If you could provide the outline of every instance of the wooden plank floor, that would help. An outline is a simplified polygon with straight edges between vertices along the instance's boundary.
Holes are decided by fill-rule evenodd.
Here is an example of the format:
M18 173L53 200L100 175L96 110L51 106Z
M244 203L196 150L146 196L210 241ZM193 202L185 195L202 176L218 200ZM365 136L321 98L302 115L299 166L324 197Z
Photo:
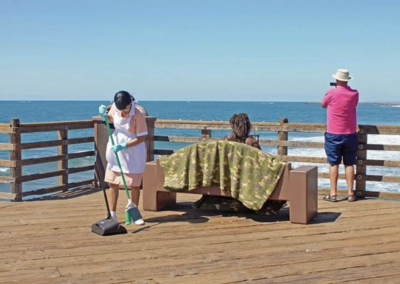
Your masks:
M191 202L198 199L198 195L180 194L178 198L180 203L171 210L159 212L142 212L147 224L141 227L133 225L127 226L129 234L116 236L103 237L90 233L91 224L105 217L105 210L101 192L81 196L80 191L57 196L54 200L8 203L0 202L0 283L245 283L400 283L400 203L395 201L365 200L354 203L343 202L333 203L319 201L319 216L309 225L289 224L287 207L276 217L262 217L255 215L224 215L191 209ZM118 214L122 220L125 196L121 194Z

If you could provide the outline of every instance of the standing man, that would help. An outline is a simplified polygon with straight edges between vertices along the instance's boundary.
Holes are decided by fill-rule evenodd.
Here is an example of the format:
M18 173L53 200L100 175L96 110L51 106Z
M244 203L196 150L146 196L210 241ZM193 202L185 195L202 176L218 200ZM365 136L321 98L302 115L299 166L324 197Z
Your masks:
M332 75L336 80L336 87L327 92L322 102L322 107L327 109L327 131L325 134L325 150L329 165L330 185L331 183L330 193L322 199L331 202L337 202L337 192L338 170L339 164L343 161L345 168L345 173L348 190L348 201L353 202L357 200L353 192L354 176L354 168L353 166L356 162L356 157L358 146L358 138L356 132L357 123L356 118L356 109L359 99L359 94L357 90L353 90L348 86L348 82L353 79L349 75L349 71L345 69L338 69L336 73Z

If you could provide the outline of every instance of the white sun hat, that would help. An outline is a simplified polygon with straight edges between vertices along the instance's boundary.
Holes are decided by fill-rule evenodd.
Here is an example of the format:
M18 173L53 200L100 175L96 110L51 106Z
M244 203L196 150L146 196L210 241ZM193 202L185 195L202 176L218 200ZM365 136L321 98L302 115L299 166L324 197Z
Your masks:
M343 81L349 81L353 79L353 77L349 76L349 71L345 69L338 69L336 73L337 74L332 74L332 77L336 79L336 80Z

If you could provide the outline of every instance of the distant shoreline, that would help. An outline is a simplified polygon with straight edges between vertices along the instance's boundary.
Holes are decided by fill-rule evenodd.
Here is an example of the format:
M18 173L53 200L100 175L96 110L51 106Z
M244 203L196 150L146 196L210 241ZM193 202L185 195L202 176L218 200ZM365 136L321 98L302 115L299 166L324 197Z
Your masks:
M391 106L396 105L400 105L400 102L359 102L359 104L377 105L386 105ZM305 102L305 104L320 104L320 102Z

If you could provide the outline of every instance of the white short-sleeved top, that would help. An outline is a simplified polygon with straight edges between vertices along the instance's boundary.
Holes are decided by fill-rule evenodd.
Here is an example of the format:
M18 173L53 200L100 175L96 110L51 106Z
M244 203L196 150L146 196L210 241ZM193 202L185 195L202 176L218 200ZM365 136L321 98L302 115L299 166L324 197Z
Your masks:
M131 140L141 136L144 136L148 134L145 116L145 112L143 108L133 103L133 104L128 117L122 117L122 112L118 110L114 103L110 110L109 114L113 119L115 130L113 134L114 143L117 144ZM123 172L129 174L139 174L144 172L147 154L145 142L141 143L118 152L118 156L120 161ZM111 141L108 141L106 156L108 162L107 169L116 172L120 171L115 155L111 149L112 148Z

